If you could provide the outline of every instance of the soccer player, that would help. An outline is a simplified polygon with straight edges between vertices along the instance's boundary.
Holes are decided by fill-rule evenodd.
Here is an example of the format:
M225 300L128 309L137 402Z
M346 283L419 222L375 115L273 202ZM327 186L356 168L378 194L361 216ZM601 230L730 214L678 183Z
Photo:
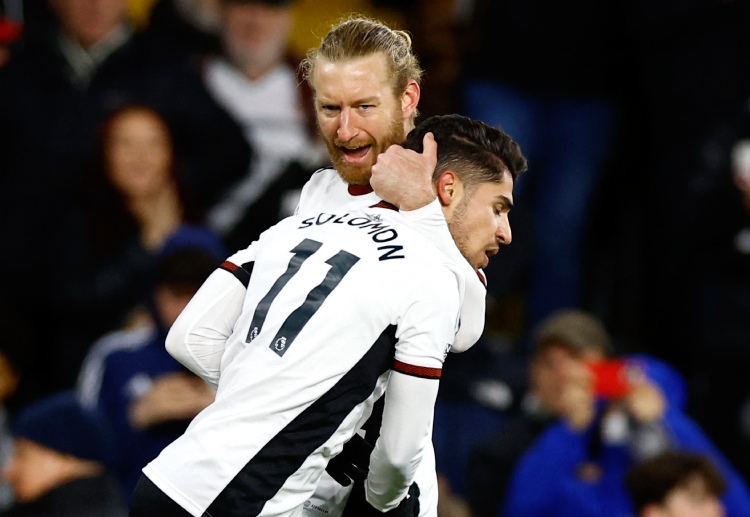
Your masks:
M386 394L382 422L371 458L364 493L369 504L380 512L398 510L414 480L423 450L430 444L431 421L442 363L454 340L466 278L454 259L408 225L404 216L384 202L370 208L324 211L290 217L263 234L252 250L238 251L202 287L200 308L191 303L182 315L207 332L206 340L225 339L215 403L199 414L185 433L145 468L131 507L131 516L300 516L329 461L367 420L377 399ZM507 215L512 205L512 184L527 164L517 145L502 131L458 115L428 118L403 144L418 151L426 133L432 133L439 146L433 181L457 251L474 270L486 266L490 257L512 239ZM168 337L168 350L183 348ZM236 303L237 285L242 291L241 303Z

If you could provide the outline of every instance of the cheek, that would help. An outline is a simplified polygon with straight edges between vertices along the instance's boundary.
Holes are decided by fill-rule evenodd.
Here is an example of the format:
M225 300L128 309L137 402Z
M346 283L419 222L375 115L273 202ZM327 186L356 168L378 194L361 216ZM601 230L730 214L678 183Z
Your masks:
M326 141L331 141L334 137L338 127L338 122L336 118L325 117L317 114L317 123L320 133Z

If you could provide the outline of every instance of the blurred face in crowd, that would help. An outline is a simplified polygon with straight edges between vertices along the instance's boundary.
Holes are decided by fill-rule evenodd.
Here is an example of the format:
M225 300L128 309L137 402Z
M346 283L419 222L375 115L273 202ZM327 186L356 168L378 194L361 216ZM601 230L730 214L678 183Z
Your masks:
M315 93L315 102L318 126L325 141L334 166L344 180L351 185L368 185L371 174L371 169L379 154L393 144L401 144L413 124L412 119L419 97L419 89L415 82L410 82L404 92L396 96L385 54L379 53L363 57L333 62L318 56L312 76Z
M172 150L168 129L160 119L146 110L136 109L126 111L112 121L106 146L106 156L111 182L129 198L141 198L158 192L171 180Z
M177 290L167 286L162 285L157 287L154 294L155 303L158 316L163 326L167 328L172 326L180 314L185 308L195 293L195 289L189 289Z
M51 6L56 13L63 29L68 36L74 39L84 48L88 48L100 41L108 34L124 22L126 14L126 0L50 0Z
M191 25L203 32L211 34L217 34L220 24L219 4L220 0L174 0L174 5L181 16Z
M20 503L27 503L37 499L62 482L68 474L66 457L55 451L24 438L17 438L14 442L14 451L10 460L3 469L3 476L10 485L14 494L16 501Z
M475 269L488 267L490 257L498 253L500 244L510 244L512 237L508 214L513 202L513 179L509 173L504 173L502 182L485 182L466 188L457 176L454 181L446 176L454 174L448 170L438 179L438 194L442 201L446 200L446 187L451 189L453 197L449 204L444 203L444 212L451 233L461 253ZM444 185L444 181L453 181L450 186Z
M223 39L225 50L234 65L245 72L252 80L262 76L283 60L285 54L292 25L292 14L290 5L283 6L271 5L261 2L229 2L222 3Z
M603 354L593 350L588 351L582 356L574 354L571 349L563 344L553 343L544 344L535 354L530 364L530 381L532 393L536 396L543 407L552 414L558 415L562 413L564 395L566 386L573 381L579 382L581 376L590 375L584 362L603 359Z
M725 517L725 510L723 504L719 498L708 490L704 479L698 475L694 475L685 483L672 490L667 496L662 504L658 505L653 504L649 505L641 512L643 517Z

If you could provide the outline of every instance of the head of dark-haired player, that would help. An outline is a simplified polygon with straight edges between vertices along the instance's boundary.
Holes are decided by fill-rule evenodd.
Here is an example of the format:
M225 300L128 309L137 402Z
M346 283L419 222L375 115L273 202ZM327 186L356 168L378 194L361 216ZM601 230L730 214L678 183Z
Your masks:
M423 139L428 132L433 134L437 145L437 162L433 178L434 185L451 233L461 253L475 269L487 267L490 257L498 252L500 245L511 243L512 235L508 214L513 205L513 187L517 178L527 167L527 162L518 145L502 130L460 115L439 115L427 119L409 133L402 147L422 153Z

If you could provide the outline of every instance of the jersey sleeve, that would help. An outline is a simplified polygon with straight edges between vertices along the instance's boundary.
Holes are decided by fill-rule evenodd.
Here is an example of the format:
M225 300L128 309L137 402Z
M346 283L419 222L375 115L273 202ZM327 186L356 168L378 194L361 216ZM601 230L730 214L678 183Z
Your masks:
M462 352L468 349L478 341L484 330L486 302L486 278L483 272L475 271L461 254L450 232L438 200L437 199L429 204L416 210L400 212L410 226L424 236L430 239L441 251L453 260L465 271L465 290L461 307L460 324L451 350L455 352Z
M230 257L215 271L208 278L191 299L170 329L166 341L167 351L180 363L215 387L218 385L222 357L226 347L226 343L242 310L247 288L255 259L257 255L257 240L247 248L236 253Z
M386 388L381 432L371 456L370 468L366 483L366 496L369 503L381 511L387 511L396 507L405 496L413 481L423 453L431 439L431 425L443 362L454 337L460 302L459 285L455 272L444 268L426 273L414 287L410 302L397 326L397 341L394 365Z

